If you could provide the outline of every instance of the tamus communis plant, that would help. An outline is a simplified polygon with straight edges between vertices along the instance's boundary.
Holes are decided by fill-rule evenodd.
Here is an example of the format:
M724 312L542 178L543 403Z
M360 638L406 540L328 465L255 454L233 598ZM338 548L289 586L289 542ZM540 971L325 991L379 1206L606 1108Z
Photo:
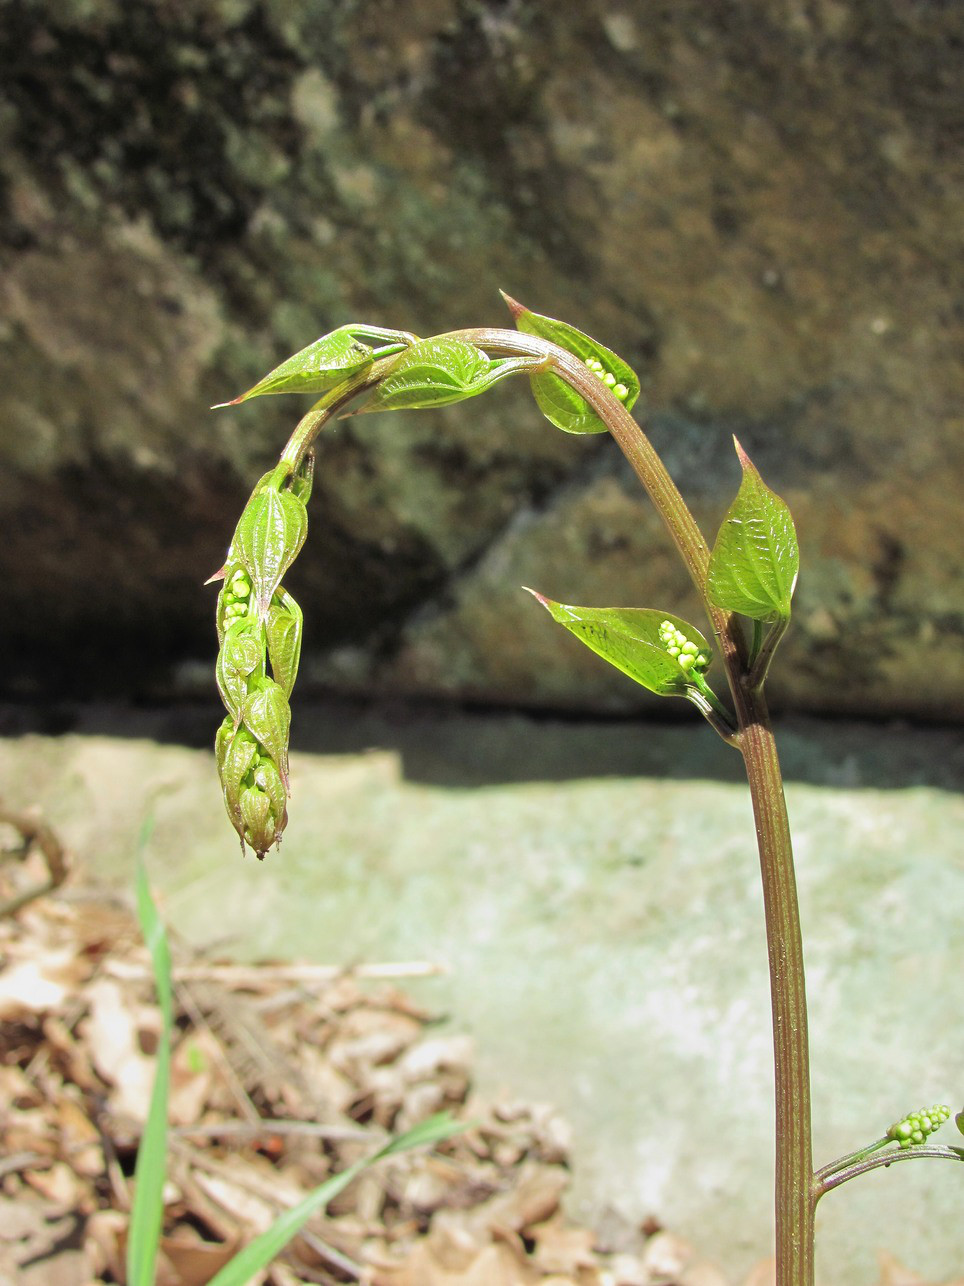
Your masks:
M661 460L630 411L640 393L639 379L618 355L568 324L538 315L505 296L516 329L471 328L423 339L409 333L353 324L335 330L288 359L228 406L267 394L309 392L321 395L295 429L276 466L257 483L237 525L219 580L217 682L228 713L216 737L216 754L227 813L242 842L260 857L279 840L287 820L289 706L301 644L301 613L280 582L304 543L316 437L335 416L445 406L479 395L511 375L526 374L539 409L554 426L569 434L610 433L624 453L668 530L705 608L708 634L666 609L564 605L530 590L555 620L630 678L658 695L688 699L722 738L743 756L752 802L763 887L770 976L776 1099L776 1274L778 1286L811 1286L814 1269L814 1212L821 1195L866 1170L916 1156L964 1161L964 1149L925 1142L950 1112L944 1105L911 1114L870 1145L814 1172L812 1159L809 1056L803 952L790 833L780 765L764 692L770 664L789 623L799 564L798 544L789 506L767 486L740 443L734 442L743 478L711 547ZM728 692L721 697L706 677L718 651Z

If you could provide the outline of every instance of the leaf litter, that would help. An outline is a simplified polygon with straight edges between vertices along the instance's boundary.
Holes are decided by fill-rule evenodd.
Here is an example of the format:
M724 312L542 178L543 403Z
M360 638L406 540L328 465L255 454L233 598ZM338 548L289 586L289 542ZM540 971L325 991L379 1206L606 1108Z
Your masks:
M288 1206L398 1132L446 1108L466 1122L466 1131L426 1152L396 1155L359 1177L310 1222L275 1263L253 1280L275 1286L360 1284L364 1286L735 1286L718 1268L652 1219L638 1226L609 1211L595 1231L577 1224L562 1209L569 1176L569 1127L550 1105L519 1100L482 1101L472 1092L472 1041L462 1034L440 1034L433 1018L396 986L395 977L432 971L426 964L344 970L307 964L240 965L201 959L176 951L168 1175L157 1286L202 1286ZM38 876L26 858L0 885L15 913L0 920L0 1285L94 1286L126 1282L124 1261L136 1151L147 1112L161 1022L147 955L133 913L117 899L59 875L57 893L18 901L19 888ZM882 1283L924 1283L888 1259L882 1266ZM758 1264L745 1286L765 1286L774 1278L770 1262Z

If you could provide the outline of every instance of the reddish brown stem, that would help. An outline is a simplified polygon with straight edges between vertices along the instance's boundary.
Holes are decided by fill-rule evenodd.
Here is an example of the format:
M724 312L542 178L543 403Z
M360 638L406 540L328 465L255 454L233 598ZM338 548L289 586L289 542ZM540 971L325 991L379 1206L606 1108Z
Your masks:
M771 990L775 1080L776 1167L775 1194L777 1286L812 1286L814 1270L814 1213L816 1201L812 1162L808 1029L803 952L790 831L777 750L762 689L747 672L746 644L736 619L708 601L705 588L709 549L690 511L644 431L611 392L578 357L542 339L508 330L479 329L456 332L456 336L499 355L551 355L553 370L589 403L623 451L663 520L700 595L719 644L737 714L739 747L744 759L753 808L762 877Z

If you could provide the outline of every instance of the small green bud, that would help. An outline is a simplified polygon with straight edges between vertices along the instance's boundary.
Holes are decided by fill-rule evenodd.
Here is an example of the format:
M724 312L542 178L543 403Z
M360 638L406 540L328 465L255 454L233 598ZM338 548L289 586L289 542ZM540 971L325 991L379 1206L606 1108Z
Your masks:
M607 385L608 388L613 388L617 382L615 375L607 371L602 376L603 383Z
M623 400L628 396L629 391L626 385L622 383L616 383L612 388L613 393L619 400Z
M927 1137L938 1129L950 1117L950 1108L946 1105L936 1105L910 1114L890 1127L887 1132L887 1137L898 1144L899 1148L906 1148L924 1143Z

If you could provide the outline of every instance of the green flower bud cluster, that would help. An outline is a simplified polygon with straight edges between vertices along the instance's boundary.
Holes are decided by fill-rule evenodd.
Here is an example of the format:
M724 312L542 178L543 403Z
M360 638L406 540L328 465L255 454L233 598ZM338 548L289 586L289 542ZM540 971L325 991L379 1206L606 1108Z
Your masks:
M946 1105L936 1105L929 1108L925 1108L909 1115L892 1125L887 1132L887 1137L897 1143L901 1149L924 1143L927 1137L938 1129L950 1117L950 1108Z
M623 400L628 396L629 390L625 384L618 382L616 376L611 372L607 371L599 359L592 357L585 360L585 365L596 374L618 399Z
M282 467L261 478L241 516L224 565L212 579L224 580L217 603L217 627L220 646L216 671L218 688L228 713L219 730L214 744L226 811L244 846L249 845L260 859L280 839L287 820L288 775L289 701L299 665L303 616L295 600L282 587L281 578L302 547L307 529L306 502L311 486L311 461L293 477Z
M685 635L670 620L663 620L659 627L659 635L669 655L675 658L681 669L686 673L693 671L699 672L706 669L711 659L710 654L700 649L698 645L687 639Z

